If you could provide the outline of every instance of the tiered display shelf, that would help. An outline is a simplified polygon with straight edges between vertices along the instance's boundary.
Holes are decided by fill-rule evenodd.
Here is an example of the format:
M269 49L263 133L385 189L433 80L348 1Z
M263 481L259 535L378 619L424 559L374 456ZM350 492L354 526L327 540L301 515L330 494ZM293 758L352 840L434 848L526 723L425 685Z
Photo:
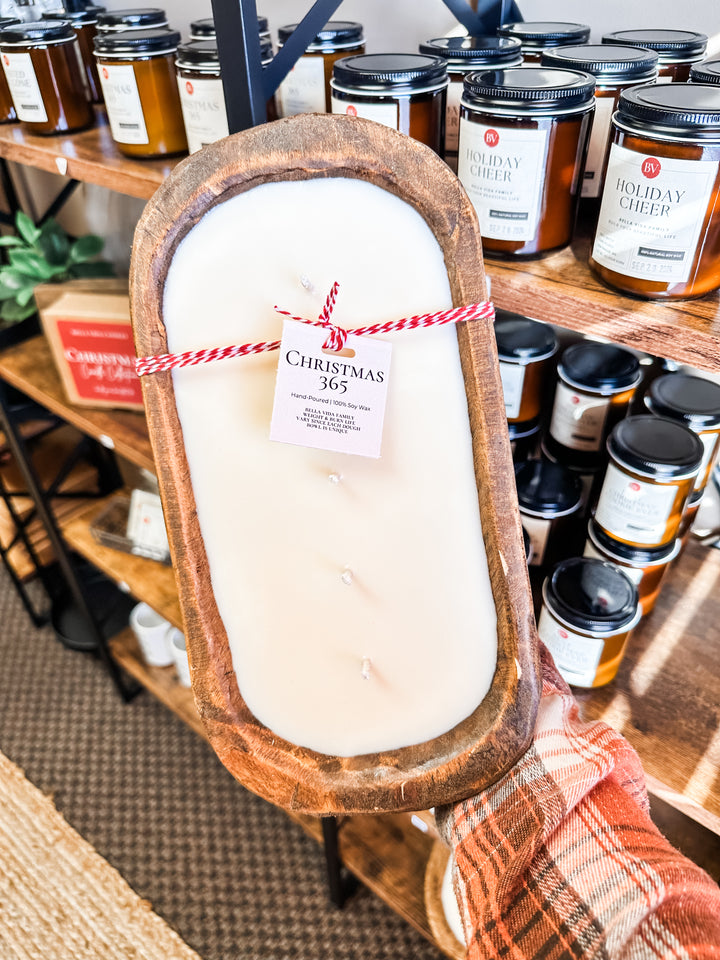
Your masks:
M691 542L672 570L654 613L638 629L616 681L606 688L578 696L584 717L606 719L625 734L641 754L652 792L720 836L720 670L720 620L716 596L720 582L720 552ZM487 263L495 304L585 334L590 333L706 370L720 370L720 310L717 296L682 304L646 303L623 297L597 283L586 267L588 240L581 237L573 247L541 261L525 264ZM424 880L437 839L417 827L409 815L350 818L343 823L340 835L342 861L369 887L450 956L462 956L462 949L435 937L425 901ZM175 163L145 163L123 159L112 142L101 110L96 128L73 136L57 138L29 137L14 125L0 127L0 157L59 173L136 197L149 198ZM151 471L155 468L143 414L73 407L67 402L46 341L37 337L0 352L0 377L137 466ZM106 505L99 501L62 527L67 543L179 627L183 626L171 568L102 546L90 535L90 522ZM129 629L112 640L113 653L125 669L202 736L204 732L190 692L178 685L172 668L148 668L140 657ZM311 818L295 817L312 836L321 839L320 824Z

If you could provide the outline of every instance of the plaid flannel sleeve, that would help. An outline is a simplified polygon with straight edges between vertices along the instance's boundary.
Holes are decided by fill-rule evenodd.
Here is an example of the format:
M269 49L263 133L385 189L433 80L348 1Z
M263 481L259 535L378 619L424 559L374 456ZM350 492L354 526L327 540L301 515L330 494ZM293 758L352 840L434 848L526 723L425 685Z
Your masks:
M502 780L469 799L436 811L439 829L455 855L454 881L468 946L468 960L525 960L567 960L581 958L640 960L655 958L720 958L720 889L709 876L669 845L650 820L642 768L636 754L624 738L605 723L580 723L575 699L555 668L550 655L543 649L543 691L533 745Z

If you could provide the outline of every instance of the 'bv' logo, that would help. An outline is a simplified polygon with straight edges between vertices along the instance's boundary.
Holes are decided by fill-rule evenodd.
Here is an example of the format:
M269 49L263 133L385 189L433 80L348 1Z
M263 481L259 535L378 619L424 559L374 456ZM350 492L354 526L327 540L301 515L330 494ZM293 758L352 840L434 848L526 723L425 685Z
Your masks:
M652 179L658 176L661 171L661 164L656 158L648 157L643 162L641 168L642 174L647 178Z

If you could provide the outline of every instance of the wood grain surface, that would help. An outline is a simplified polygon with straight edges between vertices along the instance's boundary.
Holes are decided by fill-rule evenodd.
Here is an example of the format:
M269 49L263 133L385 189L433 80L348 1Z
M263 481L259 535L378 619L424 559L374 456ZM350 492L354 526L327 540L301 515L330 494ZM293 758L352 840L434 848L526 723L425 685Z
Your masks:
M319 814L424 809L467 796L508 769L530 743L539 695L536 633L512 474L512 466L492 323L487 321L460 326L458 333L469 408L479 502L498 623L498 663L491 689L472 715L439 738L386 753L344 758L320 754L279 738L251 714L238 689L225 630L213 595L206 554L198 522L170 372L144 378L145 402L186 628L195 697L213 747L224 764L246 787L284 808ZM138 356L168 352L161 308L164 283L175 248L191 228L216 204L265 182L323 177L352 177L366 180L400 197L421 213L443 249L454 305L477 302L486 298L479 231L474 210L454 175L428 148L385 127L352 118L320 115L295 117L249 130L209 146L181 163L149 202L136 232L131 269L131 301Z

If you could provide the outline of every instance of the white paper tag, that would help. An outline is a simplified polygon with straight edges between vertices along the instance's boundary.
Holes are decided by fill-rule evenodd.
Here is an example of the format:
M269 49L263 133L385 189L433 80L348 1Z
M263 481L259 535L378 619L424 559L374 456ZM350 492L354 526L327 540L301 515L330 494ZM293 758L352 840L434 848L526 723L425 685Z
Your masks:
M165 560L169 555L169 548L161 501L159 495L140 489L133 489L131 496L126 535L133 543L133 553L159 560Z
M338 452L378 458L381 453L382 433L392 346L389 342L349 334L344 352L354 351L353 357L322 350L329 333L327 329L286 319L281 343L270 436L271 440Z

